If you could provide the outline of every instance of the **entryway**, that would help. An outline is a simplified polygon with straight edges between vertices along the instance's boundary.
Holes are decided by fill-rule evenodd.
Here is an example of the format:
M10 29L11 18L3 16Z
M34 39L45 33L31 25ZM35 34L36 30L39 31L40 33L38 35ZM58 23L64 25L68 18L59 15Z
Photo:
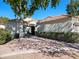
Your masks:
M35 26L31 26L31 35L35 35Z

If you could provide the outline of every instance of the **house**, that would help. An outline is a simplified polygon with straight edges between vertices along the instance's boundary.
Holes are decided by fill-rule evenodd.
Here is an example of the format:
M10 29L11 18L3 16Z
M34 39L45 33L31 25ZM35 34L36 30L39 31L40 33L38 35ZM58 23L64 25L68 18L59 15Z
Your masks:
M20 33L21 36L23 36L25 31L26 34L27 32L28 31L33 34L34 30L34 28L35 28L37 24L37 20L27 17L28 18L26 18L22 20L18 20L14 19L8 20L9 21L5 24L4 22L4 24L0 23L1 27L3 25L7 28L8 28L10 32L11 29L11 34ZM32 31L33 31L33 32L32 33Z
M44 19L39 21L38 24L38 29L36 29L40 32L79 32L79 16L72 17L68 15L63 15L59 16L50 16Z

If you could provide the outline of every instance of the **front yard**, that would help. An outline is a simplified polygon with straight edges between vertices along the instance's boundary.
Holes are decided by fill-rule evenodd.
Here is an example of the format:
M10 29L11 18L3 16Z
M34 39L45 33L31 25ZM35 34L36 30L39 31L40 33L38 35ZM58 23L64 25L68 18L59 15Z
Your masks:
M59 42L55 40L44 39L46 38L36 37L36 36L33 36L29 38L20 38L20 42L18 42L18 39L15 39L11 41L9 43L0 46L0 51L2 51L0 52L0 57L1 55L4 55L8 53L8 54L11 54L11 52L15 52L16 53L16 52L19 53L21 51L21 52L24 52L25 51L35 50L35 51L38 51L37 54L34 54L33 56L31 56L31 54L29 54L29 56L33 57L33 56L37 56L37 58L35 57L36 59L46 59L47 58L48 59L49 58L49 59L53 59L54 57L55 59L59 58L59 59L63 59L63 58L66 59L69 58L69 59L79 59L79 44L76 44L76 43L65 43L65 42ZM1 50L1 47L6 47ZM30 57L25 57L27 58L30 59ZM40 54L43 54L40 56ZM5 48L7 48L7 50ZM34 53L34 52L31 52ZM28 53L25 53L28 54ZM38 55L39 54L39 56ZM17 52L18 51L18 52ZM1 52L2 52L2 53ZM23 55L24 55L24 54ZM40 57L39 56L40 56ZM44 57L43 56L44 56ZM39 57L39 58L38 57ZM67 57L67 58L66 57Z

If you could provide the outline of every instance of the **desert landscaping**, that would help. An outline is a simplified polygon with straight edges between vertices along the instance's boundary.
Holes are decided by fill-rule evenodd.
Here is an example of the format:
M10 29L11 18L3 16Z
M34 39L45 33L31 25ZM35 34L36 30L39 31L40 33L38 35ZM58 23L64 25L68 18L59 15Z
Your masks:
M55 40L51 40L47 39L34 36L33 36L29 38L21 38L19 43L18 40L18 39L13 40L6 44L2 45L0 45L0 58L3 59L13 59L11 58L16 59L27 59L25 58L30 59L54 59L52 58L57 59L68 59L66 58L73 59L78 59L79 57L79 45L77 44L75 44L71 43L73 44L69 43L71 44L63 42L59 42Z

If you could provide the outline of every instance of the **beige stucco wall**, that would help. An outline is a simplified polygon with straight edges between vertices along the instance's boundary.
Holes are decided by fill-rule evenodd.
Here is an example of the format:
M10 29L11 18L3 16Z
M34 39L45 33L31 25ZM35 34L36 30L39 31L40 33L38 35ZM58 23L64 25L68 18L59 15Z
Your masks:
M79 20L75 18L67 18L69 19L57 20L49 22L41 23L43 24L37 25L39 26L38 31L43 32L79 32L79 26L75 27L74 24L75 23Z
M72 20L73 26L73 28L72 32L76 32L79 33L79 19L78 18L74 18L73 16Z

